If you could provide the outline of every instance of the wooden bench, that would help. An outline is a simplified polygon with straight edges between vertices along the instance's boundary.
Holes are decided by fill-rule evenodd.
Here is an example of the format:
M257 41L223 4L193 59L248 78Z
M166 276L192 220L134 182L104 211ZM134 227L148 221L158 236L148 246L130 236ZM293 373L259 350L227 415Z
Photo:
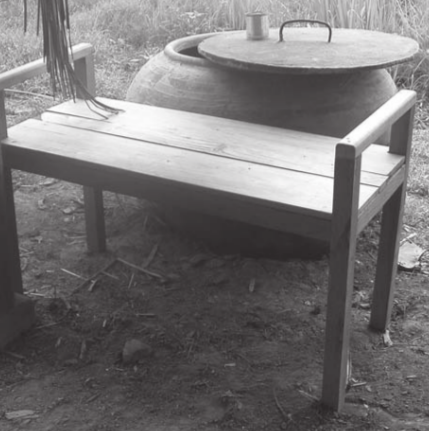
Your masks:
M392 306L399 238L404 202L416 96L414 92L402 90L342 140L334 138L114 100L100 100L122 110L118 115L105 113L103 117L89 109L85 101L67 102L47 110L40 119L30 119L7 130L4 103L4 93L0 91L0 129L2 161L0 176L0 236L0 346L32 323L31 305L23 297L11 177L11 169L17 169L84 185L88 247L96 251L105 250L105 238L101 189L186 207L210 214L330 242L330 269L322 395L322 403L339 411L344 402L346 384L356 239L359 233L377 213L383 210L381 233L370 324L376 330L385 331L388 325ZM74 49L75 68L93 93L94 85L92 50L89 45L80 45ZM44 71L44 63L36 62L0 76L0 90L35 75ZM391 129L390 147L371 144L382 134Z

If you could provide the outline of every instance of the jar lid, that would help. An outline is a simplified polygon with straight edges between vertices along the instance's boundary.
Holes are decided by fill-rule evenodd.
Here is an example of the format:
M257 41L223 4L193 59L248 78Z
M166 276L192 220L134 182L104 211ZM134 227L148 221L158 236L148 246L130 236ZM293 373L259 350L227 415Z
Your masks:
M206 39L197 47L200 54L209 60L220 65L241 70L278 73L311 74L326 74L351 72L369 69L385 68L412 59L419 50L419 45L415 40L394 34L358 29L332 29L327 25L328 29L324 28L292 27L270 30L268 38L257 40L248 39L245 32L225 32Z

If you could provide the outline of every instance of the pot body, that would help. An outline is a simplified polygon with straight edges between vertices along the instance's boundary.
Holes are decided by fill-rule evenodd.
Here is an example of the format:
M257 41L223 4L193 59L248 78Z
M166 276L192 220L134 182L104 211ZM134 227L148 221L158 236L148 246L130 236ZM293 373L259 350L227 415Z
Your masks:
M204 34L179 39L167 45L165 49L146 63L137 74L128 90L127 100L136 102L256 123L342 138L391 97L397 89L389 73L381 69L342 74L302 75L247 72L219 67L198 55L198 43L214 34ZM175 224L193 230L196 235L219 247L220 237L225 236L224 244L229 243L228 251L257 255L269 255L268 249L277 250L275 256L313 257L327 251L328 245L306 240L292 235L282 235L246 226L241 233L237 224L197 215L169 208L168 219ZM386 143L388 135L381 138L380 143ZM261 254L253 238L260 244Z
M200 42L213 34L204 34L176 40L168 45L164 51L154 57L144 65L134 79L127 93L127 100L137 102L251 122L299 130L342 138L391 97L397 90L389 73L383 69L379 69L345 74L299 75L246 72L219 67L198 55L197 47Z

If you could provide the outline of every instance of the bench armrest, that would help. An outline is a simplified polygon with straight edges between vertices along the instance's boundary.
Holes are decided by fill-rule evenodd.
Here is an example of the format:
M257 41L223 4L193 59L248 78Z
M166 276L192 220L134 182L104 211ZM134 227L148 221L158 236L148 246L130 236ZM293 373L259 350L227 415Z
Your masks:
M46 64L42 58L0 74L0 91L22 82L28 79L45 73L47 70ZM72 46L72 59L76 61L91 55L93 51L92 45L85 43Z
M337 146L336 156L354 158L360 156L365 149L384 133L408 112L413 109L416 102L416 92L409 90L401 90L396 94L353 130L345 137L341 140ZM390 148L391 152L405 154L405 151L395 147L391 143Z

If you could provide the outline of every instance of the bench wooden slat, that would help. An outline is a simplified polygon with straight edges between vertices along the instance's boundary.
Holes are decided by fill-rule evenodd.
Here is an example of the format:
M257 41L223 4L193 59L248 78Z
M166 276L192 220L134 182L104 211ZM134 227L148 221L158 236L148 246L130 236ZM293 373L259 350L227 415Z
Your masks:
M9 137L3 141L5 145L5 160L11 168L20 169L23 162L22 152L32 150L39 153L55 155L60 159L58 163L64 163L67 159L76 161L93 163L107 170L113 168L167 181L181 183L189 186L197 183L200 188L209 189L215 192L232 194L238 199L249 201L280 209L295 207L295 211L316 216L325 219L330 217L332 209L333 180L325 177L226 158L213 156L202 153L148 143L144 146L135 140L77 129L71 133L68 127L31 119L9 129ZM361 206L377 191L376 187L362 185L360 202ZM12 157L18 148L24 151L15 153L18 157ZM31 163L26 169L31 169Z
M39 136L33 146L20 145L21 141L17 140L17 126L10 129L11 137L4 141L3 147L5 164L10 168L19 169L101 189L167 203L188 209L258 225L286 232L293 232L297 234L322 240L329 240L330 232L330 219L326 213L322 219L319 213L304 214L289 210L287 206L271 206L264 202L239 197L232 193L225 193L192 184L183 184L144 174L138 169L124 170L122 166L127 166L127 161L117 161L106 145L106 140L102 138L101 146L94 149L96 156L91 158L86 144L88 137L92 138L91 132L83 132L85 141L81 150L70 144L71 140L70 133L65 137L58 133L52 134L50 143L48 136L42 132L26 127L21 130L28 140L28 132ZM116 152L128 152L130 148L122 145ZM112 157L98 157L97 155L109 152ZM48 141L48 149L39 146ZM107 165L101 160L109 160L113 165ZM142 160L137 156L137 166ZM20 125L27 125L31 120ZM51 151L55 146L58 151ZM83 136L75 136L79 140ZM135 155L130 153L129 159ZM68 132L70 128L63 128Z
M334 155L335 147L339 140L335 138L247 123L226 119L121 101L101 99L106 103L124 110L117 115L108 115L106 121L86 107L84 102L67 102L51 109L42 116L43 120L125 137L153 142L163 145L189 149L221 156L324 176L333 177L334 169ZM379 186L386 180L385 176L394 171L403 163L403 157L388 153L388 147L373 145L364 153L361 182L368 185Z
M362 231L373 218L380 210L380 209L388 200L399 186L405 181L406 175L406 169L404 165L386 182L378 189L377 193L375 193L359 208L358 221L358 233Z

